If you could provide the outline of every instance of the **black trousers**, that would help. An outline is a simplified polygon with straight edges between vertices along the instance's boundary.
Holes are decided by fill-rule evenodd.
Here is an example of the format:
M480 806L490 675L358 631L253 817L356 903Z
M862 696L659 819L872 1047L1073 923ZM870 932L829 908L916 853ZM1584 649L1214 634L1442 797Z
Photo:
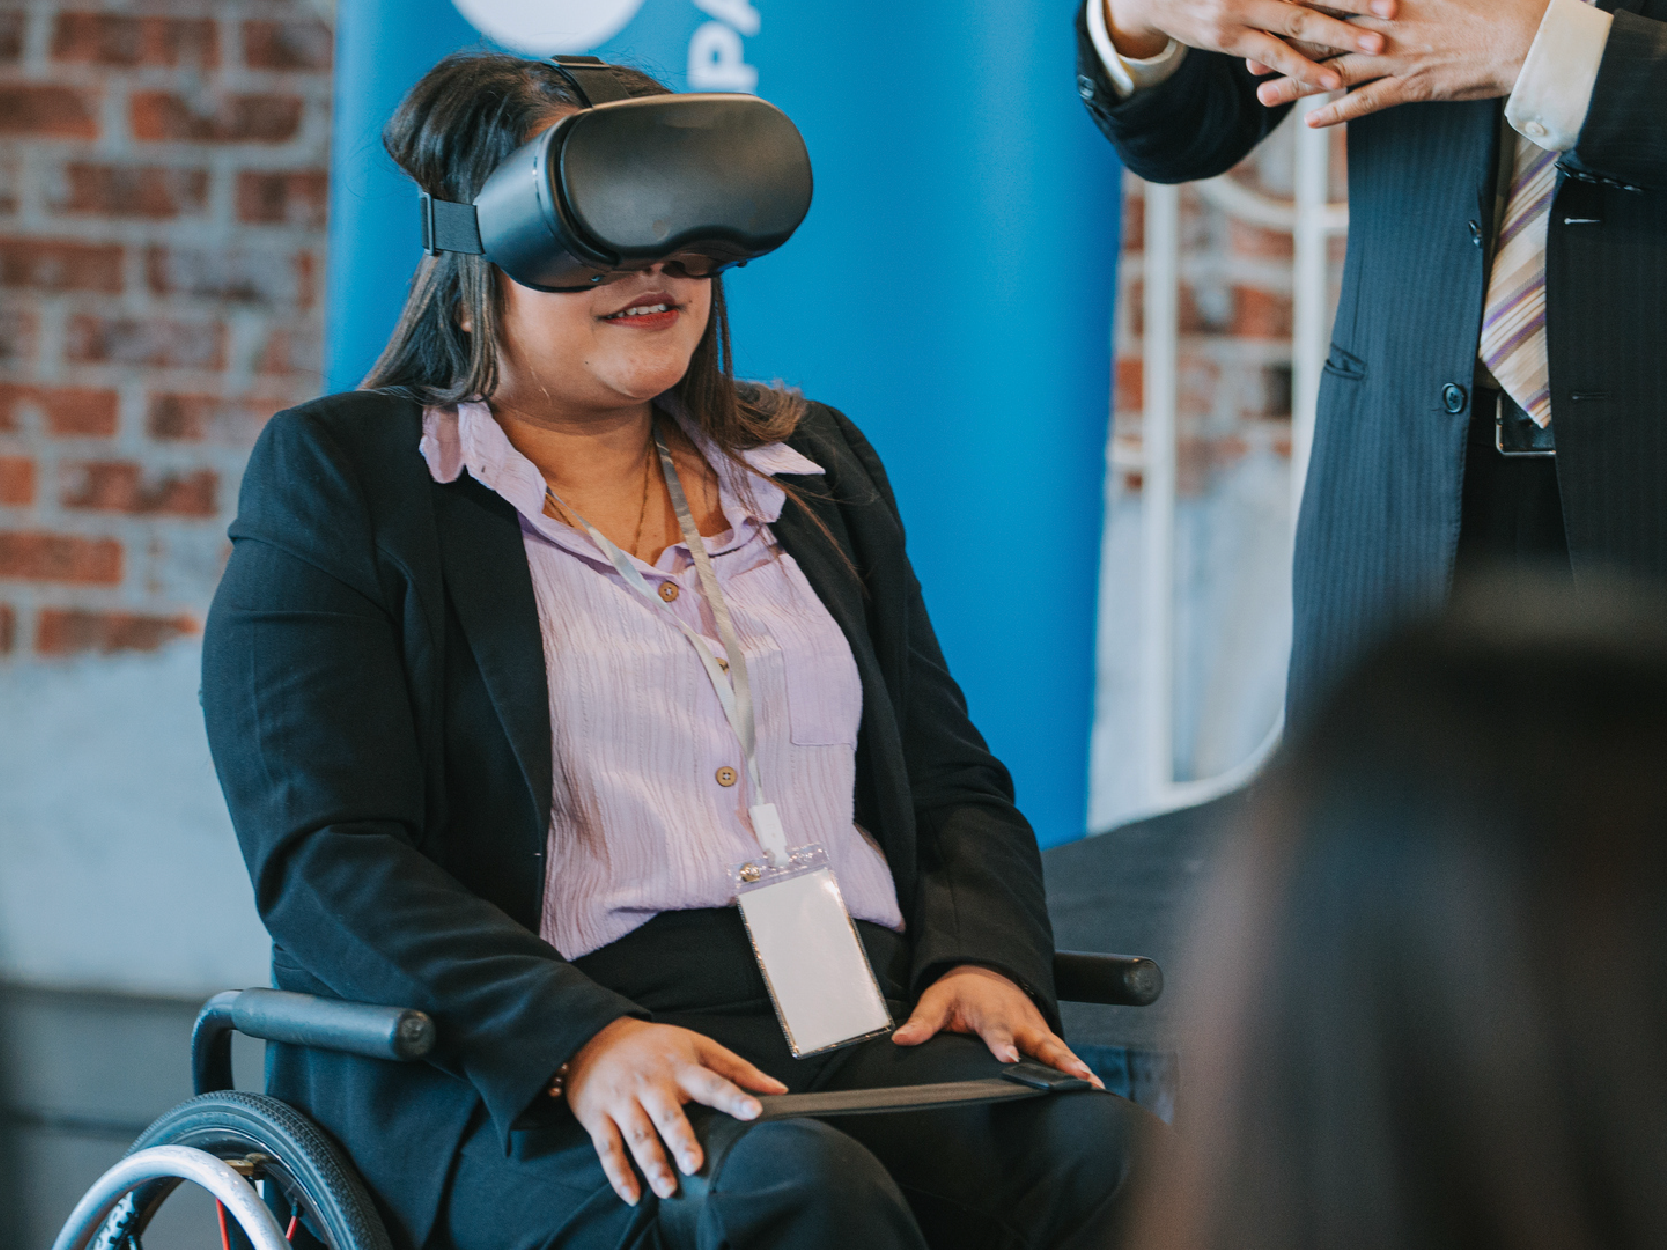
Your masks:
M1462 578L1503 568L1529 568L1550 575L1570 575L1569 555L1554 456L1503 456L1497 449L1492 402L1479 404L1469 428L1462 492L1460 531L1455 573ZM1478 389L1479 398L1488 393Z
M1080 1250L1116 1246L1131 1166L1143 1138L1164 1129L1150 1114L1114 1095L1084 1091L996 1105L818 1120L797 1119L746 1126L706 1170L704 1192L662 1219L661 1202L646 1189L636 1208L626 1206L609 1188L586 1133L563 1107L553 1104L538 1123L514 1134L508 1155L481 1115L465 1140L427 1250L600 1250L617 1247L663 1247L667 1250L887 1250L898 1248ZM656 1020L694 1029L724 1044L799 1092L989 1078L1000 1068L979 1039L952 1034L909 1049L883 1038L801 1061L791 1057L734 908L662 914L625 938L576 962L588 975L642 1003ZM866 947L898 1023L904 1018L908 949L901 936L858 922Z

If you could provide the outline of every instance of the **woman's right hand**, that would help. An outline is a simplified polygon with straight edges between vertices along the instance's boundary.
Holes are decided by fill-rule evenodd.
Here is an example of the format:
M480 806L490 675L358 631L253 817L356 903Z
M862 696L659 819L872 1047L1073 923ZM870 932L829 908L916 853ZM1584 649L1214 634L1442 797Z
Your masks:
M684 1175L692 1175L702 1166L702 1150L682 1107L692 1100L746 1121L757 1117L762 1106L746 1092L784 1094L787 1087L726 1048L691 1030L622 1017L603 1028L569 1061L564 1091L569 1107L590 1136L609 1181L622 1200L635 1206L642 1193L629 1159L634 1159L658 1197L670 1199L677 1191L677 1178L665 1154L668 1148Z

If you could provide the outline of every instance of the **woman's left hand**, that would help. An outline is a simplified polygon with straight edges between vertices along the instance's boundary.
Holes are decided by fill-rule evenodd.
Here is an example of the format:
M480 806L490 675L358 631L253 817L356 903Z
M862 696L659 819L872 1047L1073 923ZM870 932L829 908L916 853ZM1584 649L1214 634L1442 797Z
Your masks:
M1000 1063L1016 1063L1023 1057L1032 1058L1103 1089L1103 1083L1048 1027L1034 1003L1014 982L994 970L976 965L962 965L952 968L926 990L908 1021L891 1035L894 1043L906 1046L920 1045L942 1031L977 1034Z

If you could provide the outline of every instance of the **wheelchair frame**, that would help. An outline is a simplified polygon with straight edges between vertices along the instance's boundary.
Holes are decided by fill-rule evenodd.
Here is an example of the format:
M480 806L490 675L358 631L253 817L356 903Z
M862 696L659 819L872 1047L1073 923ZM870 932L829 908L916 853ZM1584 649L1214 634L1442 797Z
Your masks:
M191 1041L194 1098L165 1112L141 1135L127 1155L84 1195L56 1238L52 1250L142 1250L141 1237L155 1212L179 1184L188 1180L208 1190L221 1205L225 1245L231 1250L234 1227L251 1250L289 1250L309 1243L332 1250L390 1250L387 1234L350 1162L311 1122L277 1098L234 1091L230 1039L235 1031L253 1038L407 1063L429 1055L436 1041L434 1022L422 1011L339 1001L271 989L253 988L215 994L198 1013ZM1040 1096L1081 1082L1045 1080L1014 1070L1011 1079L845 1092L836 1107L820 1109L804 1095L761 1096L765 1119L802 1114L854 1114ZM1164 985L1161 968L1149 958L1060 951L1053 962L1057 997L1062 1001L1142 1007L1158 1000ZM280 1228L274 1207L290 1213L288 1232Z

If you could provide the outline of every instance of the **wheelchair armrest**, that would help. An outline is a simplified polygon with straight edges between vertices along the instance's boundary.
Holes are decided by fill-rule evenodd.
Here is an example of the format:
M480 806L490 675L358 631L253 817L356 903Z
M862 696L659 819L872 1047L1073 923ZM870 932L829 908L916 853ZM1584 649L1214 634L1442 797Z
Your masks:
M1066 951L1057 951L1054 960L1055 987L1058 1000L1110 1005L1148 1006L1161 996L1164 984L1162 971L1157 963L1150 958Z
M378 1059L403 1061L423 1058L434 1046L435 1032L432 1020L421 1011L341 1001L270 989L256 988L218 993L201 1009L192 1033L193 1082L197 1094L232 1088L231 1033L235 1031L255 1038L353 1054Z

